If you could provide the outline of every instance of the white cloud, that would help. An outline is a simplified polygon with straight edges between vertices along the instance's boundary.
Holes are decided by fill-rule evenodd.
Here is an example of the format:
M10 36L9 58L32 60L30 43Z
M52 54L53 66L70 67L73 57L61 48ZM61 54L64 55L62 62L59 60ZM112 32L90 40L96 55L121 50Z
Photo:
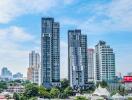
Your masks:
M18 0L2 0L0 3L0 10L1 8L0 15L0 23L6 23L13 19L14 18L20 15L22 14L20 13L24 13L24 10L20 8L22 7L19 7L21 4L18 3Z
M86 4L81 7L77 12L77 13L88 13L88 15L90 14L90 17L85 14L85 18L86 19L78 21L78 23L81 23L77 26L86 32L84 33L91 34L100 34L105 33L105 34L110 32L123 31L132 31L131 25L132 27L132 20L131 22L132 16L132 4L131 0L112 0L111 2L105 3Z
M31 46L28 44L33 43L33 42L35 38L24 30L23 28L15 26L11 26L11 27L4 29L0 29L0 47L1 45L0 52L0 60L1 58L0 68L5 67L3 66L7 66L10 70L11 68L13 73L19 71L25 74L23 75L26 76L26 67L28 67L28 54L31 48L30 48ZM22 43L26 44L24 45L20 44ZM32 49L34 49L34 47L32 47ZM35 46L35 43L34 44Z
M19 41L23 42L31 40L34 38L31 34L29 34L26 32L25 31L23 28L15 26L11 26L11 27L4 29L0 29L0 38L2 39L6 39L14 41Z
M7 23L13 19L24 14L31 13L37 13L41 12L44 13L46 12L57 4L58 0L4 0L0 2L0 9L2 9L0 12L0 23Z
M0 15L0 23L7 23L12 20L19 16L26 14L37 13L46 13L50 10L54 9L60 6L60 5L63 6L69 4L70 4L74 1L72 0L63 0L65 1L61 0L2 0L0 3L0 10L1 8Z

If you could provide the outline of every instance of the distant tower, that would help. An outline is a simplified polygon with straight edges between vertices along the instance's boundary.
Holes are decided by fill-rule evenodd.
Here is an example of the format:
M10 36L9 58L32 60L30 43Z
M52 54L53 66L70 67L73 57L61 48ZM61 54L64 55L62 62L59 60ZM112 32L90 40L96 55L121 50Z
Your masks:
M39 53L35 53L35 51L31 51L33 52L29 53L29 66L38 66L40 63L40 58Z
M88 51L88 82L93 82L94 80L94 66L95 60L94 62L95 58L94 49L89 48L87 51Z
M40 70L39 72L40 66L40 58L39 53L35 53L35 51L31 51L33 52L29 53L29 66L27 76L28 80L32 81L31 82L39 84L39 74Z
M83 89L87 83L88 81L88 73L87 58L87 37L86 35L82 35L81 32L81 30L69 30L68 33L68 78L70 82L70 86L74 89L81 89L81 88Z
M41 77L42 85L48 88L54 86L60 86L60 26L58 22L54 22L54 19L52 18L42 18L41 23Z
M96 81L103 81L101 80L107 81L105 82L112 81L115 77L115 55L112 48L110 48L110 46L106 44L107 43L103 41L99 41L99 42L95 47L96 63L95 68L96 66L96 72L95 70L96 74Z
M7 67L3 67L1 71L1 75L2 79L6 81L7 80L12 80L12 72L10 70L9 71Z

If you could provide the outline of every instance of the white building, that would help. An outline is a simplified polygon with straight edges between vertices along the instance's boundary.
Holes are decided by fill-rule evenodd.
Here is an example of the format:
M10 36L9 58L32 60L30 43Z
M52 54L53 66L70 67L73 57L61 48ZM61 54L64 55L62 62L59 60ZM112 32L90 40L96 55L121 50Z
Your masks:
M95 47L95 56L96 54L95 63L95 71L96 81L102 81L102 80L106 81L110 81L114 79L115 77L115 55L112 48L103 41L99 41L99 42Z
M28 78L31 82L39 84L40 80L39 82L40 72L40 57L38 53L35 53L35 51L31 51L33 52L29 53L29 70L30 68L33 70L28 71L28 75L31 75L27 77L31 77L29 78Z
M88 82L93 82L94 80L94 57L95 59L94 54L94 49L89 49L87 50L88 52Z

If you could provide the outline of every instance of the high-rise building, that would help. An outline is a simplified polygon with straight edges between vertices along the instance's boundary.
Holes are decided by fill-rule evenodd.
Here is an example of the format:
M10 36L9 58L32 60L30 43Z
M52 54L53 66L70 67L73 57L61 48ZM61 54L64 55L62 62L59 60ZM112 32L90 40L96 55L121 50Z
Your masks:
M81 30L69 30L68 33L68 78L70 82L70 86L74 89L79 89L84 88L88 81L88 70L87 55L87 37L86 35L82 35L81 32Z
M42 85L46 87L59 86L60 86L60 26L58 22L55 22L53 18L42 18L41 23L41 77Z
M40 80L39 82L40 73L39 69L40 71L40 58L39 53L35 53L35 51L31 51L33 52L29 53L29 66L27 75L27 79L34 83L35 83L39 84Z
M40 63L40 58L39 53L36 53L35 51L31 51L33 52L29 53L29 67L32 66L38 66Z
M87 55L88 59L88 82L93 82L94 80L94 64L95 60L94 49L90 48L88 50L88 57Z
M3 67L1 71L1 78L4 80L11 80L12 78L12 73L7 67Z
M99 41L99 42L95 47L95 53L96 57L95 62L96 60L95 64L96 63L95 67L96 81L103 81L103 80L107 82L110 81L112 81L115 77L115 55L112 48L103 41Z

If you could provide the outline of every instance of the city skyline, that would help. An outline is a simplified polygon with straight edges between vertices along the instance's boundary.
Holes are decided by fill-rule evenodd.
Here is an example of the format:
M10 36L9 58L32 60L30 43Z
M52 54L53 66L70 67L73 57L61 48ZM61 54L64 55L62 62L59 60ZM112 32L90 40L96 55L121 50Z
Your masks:
M116 55L116 70L124 74L132 70L131 66L132 50L132 44L131 37L132 39L131 29L132 23L130 19L132 18L132 11L128 9L132 6L131 0L94 0L81 0L83 1L75 0L59 0L55 1L49 0L48 2L44 0L37 0L39 1L32 0L32 4L29 0L29 2L13 0L14 1L5 0L4 2L0 2L0 9L5 9L0 12L0 43L1 47L0 52L0 59L2 59L0 63L0 69L3 67L8 67L14 74L18 71L23 73L25 77L28 65L28 54L32 49L40 53L40 47L41 21L41 17L49 16L54 17L56 21L60 23L60 48L61 46L60 62L61 78L67 77L68 73L68 63L67 59L68 55L67 32L70 29L74 29L78 28L81 29L83 34L87 34L88 40L88 47L93 48L97 44L99 40L103 40L107 42L114 50ZM60 3L64 6L59 7ZM9 10L14 9L16 10Z

